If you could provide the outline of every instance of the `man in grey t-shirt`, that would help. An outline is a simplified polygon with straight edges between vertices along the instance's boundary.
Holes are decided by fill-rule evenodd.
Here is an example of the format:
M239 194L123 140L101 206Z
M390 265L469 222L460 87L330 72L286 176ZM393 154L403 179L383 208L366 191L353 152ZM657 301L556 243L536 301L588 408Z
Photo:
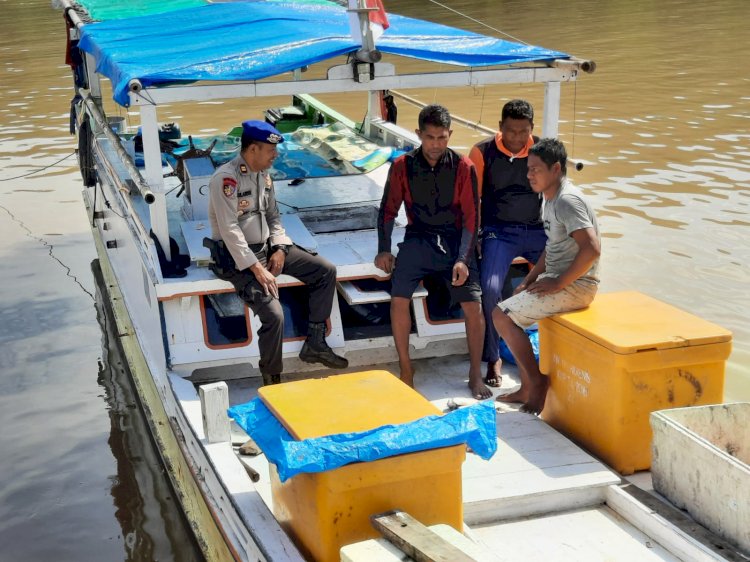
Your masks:
M497 331L507 344L519 368L522 387L511 393L498 397L499 402L523 402L522 411L539 414L543 409L549 382L540 371L529 340L524 330L542 318L588 306L594 298L598 285L598 267L601 241L595 213L579 189L568 182L566 175L567 154L562 141L547 138L539 141L529 149L528 164L528 177L532 190L543 195L541 216L548 239L543 254L512 296L498 304L493 313L493 323Z

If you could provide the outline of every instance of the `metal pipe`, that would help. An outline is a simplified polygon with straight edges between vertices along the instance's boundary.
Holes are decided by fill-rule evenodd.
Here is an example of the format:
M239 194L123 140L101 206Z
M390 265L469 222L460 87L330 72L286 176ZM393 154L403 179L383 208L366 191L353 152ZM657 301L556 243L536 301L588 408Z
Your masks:
M550 66L557 68L570 68L570 67L579 69L587 73L591 73L595 72L597 66L595 61L591 60L586 60L573 57L569 59L556 59L550 63Z
M155 196L144 179L127 152L122 145L121 140L111 129L100 109L89 94L84 94L83 99L90 117L91 116L110 142L117 155L122 161L128 173L140 192L145 202L150 205L155 201Z
M497 131L493 129L472 121L470 121L459 116L451 114L451 119L467 127L490 134L495 134ZM425 107L427 104L396 90L388 90L389 93L414 105L421 108ZM568 158L568 162L574 167L576 171L581 171L585 165L581 162Z
M496 130L490 128L480 124L455 115L451 113L451 120L462 124L470 128L490 134L494 134ZM424 108L427 104L396 90L388 90L389 93L420 108Z
M86 23L82 19L73 3L68 0L56 0L57 5L62 8L65 15L69 18L71 22L76 28L80 28L82 26Z

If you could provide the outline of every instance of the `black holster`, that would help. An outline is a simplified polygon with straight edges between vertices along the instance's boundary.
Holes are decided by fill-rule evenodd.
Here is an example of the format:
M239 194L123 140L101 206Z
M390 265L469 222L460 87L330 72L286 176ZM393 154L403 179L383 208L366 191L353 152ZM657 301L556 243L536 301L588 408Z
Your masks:
M209 268L218 278L226 278L236 272L234 261L223 240L212 240L211 238L205 237L203 240L203 246L209 249L212 263L209 264Z

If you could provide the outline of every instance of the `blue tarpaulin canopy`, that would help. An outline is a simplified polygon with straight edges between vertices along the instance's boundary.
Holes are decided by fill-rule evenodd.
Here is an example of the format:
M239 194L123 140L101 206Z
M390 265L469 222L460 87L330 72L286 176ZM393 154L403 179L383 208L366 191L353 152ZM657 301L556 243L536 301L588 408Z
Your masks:
M357 50L360 46L351 37L347 11L341 6L269 2L233 2L210 4L163 13L83 25L79 47L95 57L97 70L112 81L115 101L126 107L129 103L128 82L138 78L144 87L199 81L230 81L255 80L277 75ZM507 41L420 20L389 14L390 25L376 45L383 52L435 62L474 67L501 65L570 57L564 53Z

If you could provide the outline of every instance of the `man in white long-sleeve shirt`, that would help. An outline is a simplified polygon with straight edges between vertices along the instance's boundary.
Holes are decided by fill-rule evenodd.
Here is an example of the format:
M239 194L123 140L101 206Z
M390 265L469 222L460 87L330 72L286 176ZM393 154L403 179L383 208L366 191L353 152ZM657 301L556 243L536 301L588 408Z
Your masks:
M221 241L216 249L219 258L212 268L219 277L232 283L240 296L262 322L258 332L260 356L259 366L265 384L279 383L282 364L283 310L278 298L277 276L282 273L293 276L307 285L310 293L309 304L308 335L300 354L302 360L312 363L321 363L331 368L345 368L348 364L346 359L335 354L325 341L326 321L330 314L335 293L336 269L330 262L295 245L287 235L281 223L272 180L268 171L277 155L276 145L284 141L283 136L271 125L262 121L245 121L243 125L240 155L215 170L209 185L209 218L214 242Z

